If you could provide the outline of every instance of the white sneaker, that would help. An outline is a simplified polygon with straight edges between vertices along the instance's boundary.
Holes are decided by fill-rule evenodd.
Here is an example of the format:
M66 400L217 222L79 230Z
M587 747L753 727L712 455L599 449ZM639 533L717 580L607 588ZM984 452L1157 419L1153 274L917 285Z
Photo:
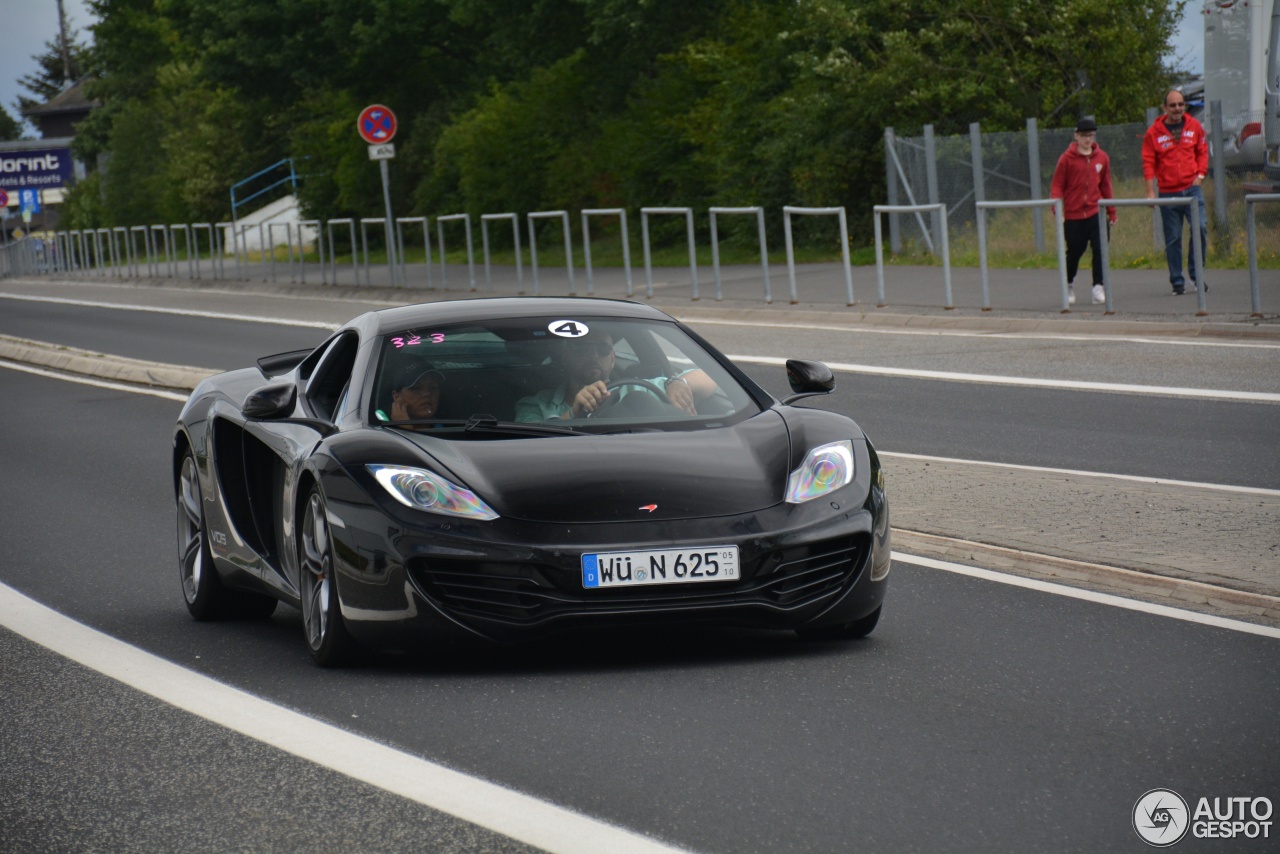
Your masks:
M1068 304L1073 306L1076 302L1076 298L1073 285L1068 285Z
M1092 304L1100 304L1105 303L1105 293L1103 285L1099 284L1095 284L1092 288Z

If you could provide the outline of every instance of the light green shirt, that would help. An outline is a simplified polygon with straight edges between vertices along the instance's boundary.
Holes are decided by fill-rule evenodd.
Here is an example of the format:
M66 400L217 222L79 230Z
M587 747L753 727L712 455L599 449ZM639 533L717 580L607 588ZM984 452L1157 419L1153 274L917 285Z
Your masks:
M572 409L573 399L566 399L568 391L566 382L554 389L545 389L534 395L520 399L516 404L515 417L516 422L534 422L558 419ZM636 385L628 385L616 389L614 393L621 399L632 391L640 390ZM660 377L647 380L665 391L669 378Z

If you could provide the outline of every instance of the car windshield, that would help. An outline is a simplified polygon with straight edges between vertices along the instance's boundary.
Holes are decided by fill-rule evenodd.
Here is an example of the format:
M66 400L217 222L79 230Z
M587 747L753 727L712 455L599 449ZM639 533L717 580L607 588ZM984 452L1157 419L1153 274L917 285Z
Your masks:
M582 316L508 318L401 330L385 336L381 344L370 423L467 438L553 436L593 433L704 429L737 422L761 410L751 394L707 350L672 322ZM523 425L520 430L501 425Z

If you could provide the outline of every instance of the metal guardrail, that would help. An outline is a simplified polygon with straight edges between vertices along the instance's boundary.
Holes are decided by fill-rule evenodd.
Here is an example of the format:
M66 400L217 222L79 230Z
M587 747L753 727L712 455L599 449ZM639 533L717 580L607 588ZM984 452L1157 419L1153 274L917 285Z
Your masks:
M952 287L946 205L940 203L925 205L877 205L873 207L878 293L877 308L886 306L883 252L882 228L879 214L916 213L932 212L939 222L940 252L943 263L944 295L944 307L947 311L955 309L952 293Z
M524 285L523 268L521 255L519 220L517 213L500 213L498 214L485 214L480 217L481 221L482 239L486 285L489 291L493 291L493 285L491 271L491 260L488 227L489 222L511 220L512 234L514 242L518 284L518 294L524 294ZM590 283L587 291L590 293Z
M589 223L589 216L608 216L615 215L620 217L620 224L626 288L626 296L630 297L634 293L627 221L627 214L625 208L610 208L606 209L586 209L581 211L585 263L587 278L587 291L589 296L594 293L594 284ZM517 241L517 265L519 262L519 247Z
M569 213L565 210L532 212L525 215L528 229L533 279L533 295L540 295L539 267L538 263L535 220L558 218L562 220L564 247L568 280L568 294L573 297L575 293L572 246L569 222Z
M1061 199L1038 199L1017 201L983 201L975 203L980 263L982 296L981 311L991 311L989 292L989 275L987 251L987 232L986 211L990 209L1011 208L1028 208L1053 207L1056 226L1056 241L1059 266L1061 290L1061 312L1069 313L1069 294L1063 212L1063 203Z
M853 289L846 210L842 207L814 208L784 206L784 228L791 301L793 305L798 303L791 219L792 215L836 215L839 221L840 239L846 286L846 306L856 305ZM877 237L877 248L880 242Z
M646 275L646 296L651 299L654 295L652 269L651 247L648 218L652 215L680 215L685 216L693 301L699 300L696 257L696 248L692 207L641 207L642 242Z
M715 279L715 301L722 301L722 284L721 280L717 220L717 215L755 215L757 222L758 240L764 290L764 300L766 304L772 303L772 298L768 264L768 256L764 216L764 208L757 206L751 207L713 207L709 209L710 229L713 268Z
M1152 199L1100 199L1098 212L1099 228L1102 234L1106 232L1106 209L1110 207L1169 206L1192 206L1197 204L1195 197L1164 197ZM1195 264L1200 276L1197 289L1198 309L1195 316L1208 316L1206 295L1207 287L1205 283L1207 270L1205 266L1201 244L1201 230L1198 210L1193 210L1190 216L1192 251ZM1108 240L1100 240L1103 278L1105 297L1105 314L1115 314L1110 272Z
M345 226L350 243L353 284L372 285L368 224L387 226L383 218L362 219L338 219L250 225L229 222L126 226L53 232L0 245L0 277L61 273L115 278L161 277L181 275L184 264L188 278L203 279L206 254L213 280L244 279L254 274L275 281L280 274L272 245L282 228L291 281L307 282L307 253L317 250L321 285L339 284L338 246L336 230ZM874 205L878 308L886 306L882 214L932 214L938 219L945 308L954 309L945 207L938 205ZM1055 207L1062 311L1068 310L1061 204L1049 198L1016 201L978 202L978 233L983 311L990 310L987 209ZM719 217L730 215L756 216L764 302L772 302L763 208L753 206L708 208L716 300L723 299L719 245ZM802 215L826 215L839 217L847 305L855 305L845 208L783 208L791 304L798 303L791 217ZM693 301L699 299L693 208L641 208L647 298L655 294L648 217L677 214L685 218ZM392 232L398 251L391 270L392 281L405 287L409 278L403 252L406 225L420 225L425 249L425 287L435 291L429 217L396 218ZM615 216L620 218L627 297L634 294L626 209L610 208L581 210L589 296L596 291L590 245L590 217ZM1280 201L1280 194L1252 194L1245 196L1249 267L1253 316L1261 316L1255 206ZM558 218L562 223L570 296L574 291L573 252L568 210L526 213L534 272L534 294L541 294L534 224L540 218ZM517 287L525 293L518 212L481 215L487 290L494 291L487 224L510 220L516 249ZM447 292L445 223L462 220L465 229L471 292L478 290L469 214L461 213L436 217L441 288ZM1193 198L1167 197L1099 200L1100 227L1108 207L1191 206ZM1107 242L1101 241L1106 314L1116 313ZM1192 254L1198 269L1205 270L1198 216L1191 216ZM273 254L250 267L248 234L256 229L261 250ZM1208 315L1205 288L1198 288L1198 316ZM313 228L315 247L302 234Z
M465 228L470 290L475 293L476 287L473 246L470 215L465 213L460 213L436 217L441 271L441 289L447 292L447 260L444 225L446 222L463 221Z

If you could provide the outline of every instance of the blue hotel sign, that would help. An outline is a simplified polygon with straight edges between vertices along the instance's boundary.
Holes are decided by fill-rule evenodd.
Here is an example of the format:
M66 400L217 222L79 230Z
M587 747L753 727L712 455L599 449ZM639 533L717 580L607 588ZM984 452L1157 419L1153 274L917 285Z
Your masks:
M0 187L10 190L20 190L26 188L46 189L67 187L72 183L73 165L70 149L64 148L11 151L0 151Z

